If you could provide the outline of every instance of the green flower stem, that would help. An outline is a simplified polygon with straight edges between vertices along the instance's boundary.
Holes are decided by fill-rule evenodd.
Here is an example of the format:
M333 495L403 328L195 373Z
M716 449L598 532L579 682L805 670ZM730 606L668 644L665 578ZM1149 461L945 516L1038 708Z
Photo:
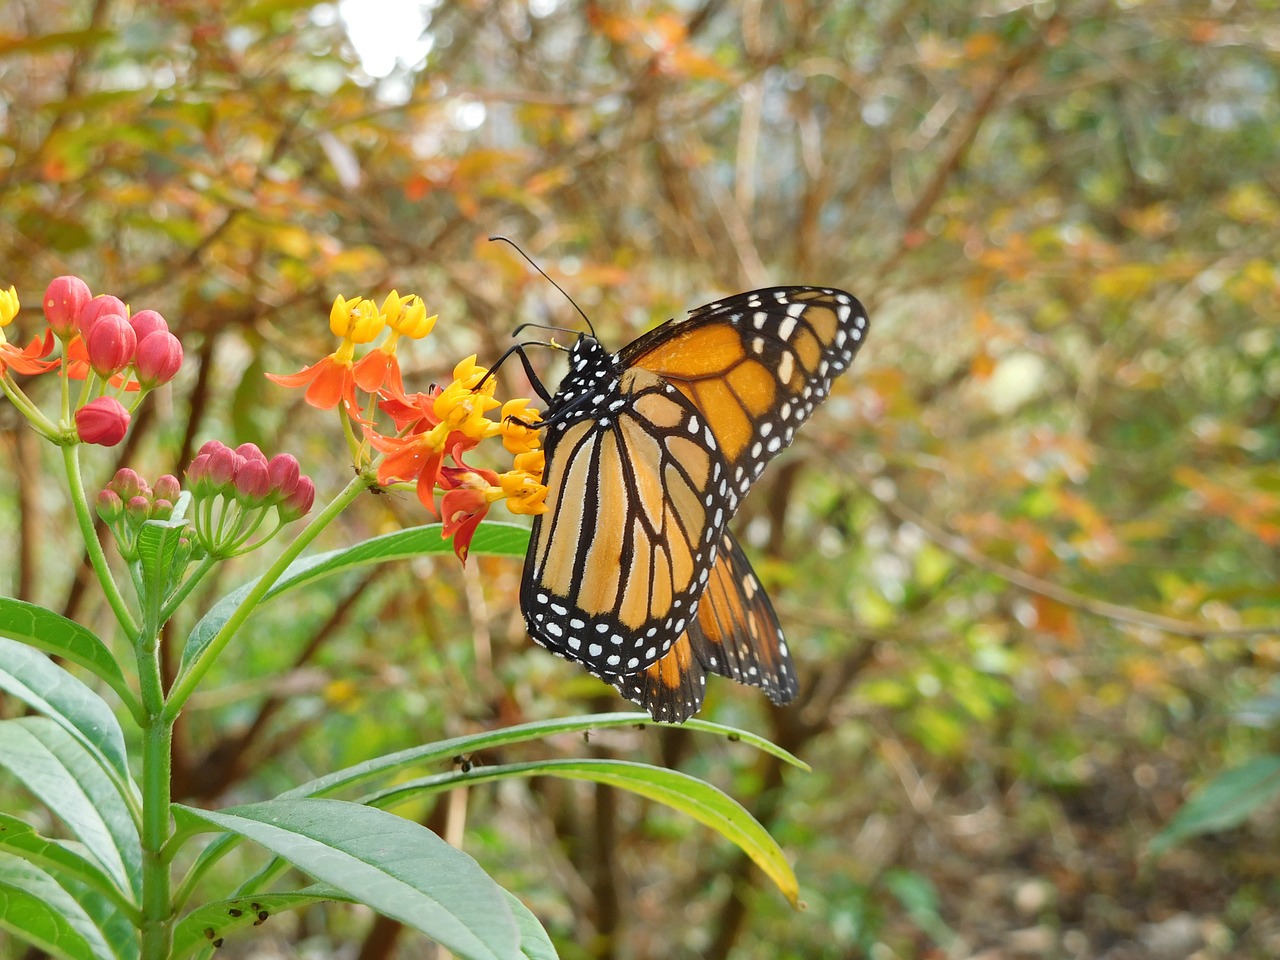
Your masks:
M168 723L172 724L197 685L258 604L289 566L332 521L362 493L377 482L372 476L361 473L353 477L343 490L310 522L261 577L223 626L187 670L180 674L171 689L162 714Z
M170 598L161 611L160 616L160 623L164 624L174 615L177 610L195 588L218 562L218 558L210 555L206 555L196 570L192 572Z
M125 634L132 640L138 636L139 628L110 572L104 552L94 529L92 516L86 495L80 469L77 445L63 446L63 458L73 505L91 564L100 582L105 596Z
M142 875L143 887L142 960L167 960L171 952L173 911L170 898L171 890L170 864L165 854L165 846L170 834L171 762L172 722L165 720L162 709L151 710L152 705L148 696L148 721L144 731L142 786L144 804L142 836ZM159 686L159 674L157 661L154 682ZM144 696L151 683L144 681Z
M59 432L57 426L51 422L27 396L6 371L0 375L0 388L22 415L26 419L41 433L48 438L56 437Z

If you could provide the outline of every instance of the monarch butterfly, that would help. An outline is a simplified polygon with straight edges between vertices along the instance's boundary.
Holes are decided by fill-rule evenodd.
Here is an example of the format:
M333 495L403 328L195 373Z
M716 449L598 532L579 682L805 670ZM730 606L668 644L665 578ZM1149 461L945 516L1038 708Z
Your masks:
M553 396L530 374L547 407L543 422L548 512L535 517L521 587L521 608L533 640L605 680L660 721L682 722L701 707L708 671L759 687L776 703L788 703L798 690L794 670L777 615L726 525L750 487L828 392L833 378L849 366L868 332L867 314L854 296L833 288L790 286L748 291L692 310L687 317L668 321L611 355L592 333L579 335L569 354L569 371Z

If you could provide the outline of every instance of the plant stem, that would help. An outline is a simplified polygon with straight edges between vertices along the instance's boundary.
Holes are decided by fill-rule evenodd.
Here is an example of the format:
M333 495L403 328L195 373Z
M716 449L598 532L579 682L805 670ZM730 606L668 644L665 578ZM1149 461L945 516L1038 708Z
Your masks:
M311 521L259 579L214 637L189 666L175 680L164 708L164 716L170 725L176 718L186 701L220 654L266 594L290 565L325 528L340 513L365 490L377 482L371 477L361 473L356 475L332 501Z
M95 531L80 469L77 445L63 446L63 459L74 510L86 547L86 551L103 590L104 594L125 634L132 640L137 637L139 628L110 572L104 552Z
M172 946L172 921L170 865L163 851L170 832L171 766L172 723L164 718L162 710L150 711L144 732L143 777L142 881L143 891L142 960L167 960Z

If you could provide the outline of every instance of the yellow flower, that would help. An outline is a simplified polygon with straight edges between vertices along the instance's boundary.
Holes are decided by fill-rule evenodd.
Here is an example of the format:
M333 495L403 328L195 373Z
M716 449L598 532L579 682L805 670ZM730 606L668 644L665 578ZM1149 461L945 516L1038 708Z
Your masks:
M8 326L17 315L20 309L20 303L15 287L11 285L7 291L0 288L0 327Z
M540 446L540 429L534 425L542 419L539 411L528 406L532 401L527 398L516 398L508 401L503 405L500 423L500 429L504 446L509 453L520 454L536 449Z
M548 491L540 482L545 462L544 453L539 450L516 455L514 469L499 476L499 485L506 498L507 507L513 514L536 515L546 512L547 508L545 501Z
M358 297L350 301L339 295L335 300L330 312L330 329L337 336L342 337L345 343L356 344L370 343L380 334L387 322L371 300Z
M432 330L439 315L427 316L424 302L416 293L403 298L393 289L384 300L381 311L386 323L393 332L393 338L402 335L414 340L425 338Z

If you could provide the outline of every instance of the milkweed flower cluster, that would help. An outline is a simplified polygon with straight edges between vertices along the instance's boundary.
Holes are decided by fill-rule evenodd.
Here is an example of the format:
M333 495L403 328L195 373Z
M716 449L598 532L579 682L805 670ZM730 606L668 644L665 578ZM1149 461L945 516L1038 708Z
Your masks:
M513 514L537 515L545 511L546 488L541 484L544 462L538 425L541 417L528 398L497 400L495 378L471 356L455 365L450 383L407 394L396 354L400 339L421 339L431 332L438 317L427 315L421 297L390 292L380 306L370 299L337 297L330 312L330 329L341 341L334 353L293 375L267 375L281 386L306 389L305 402L322 410L341 407L362 438L353 451L357 468L375 467L378 485L412 484L422 505L434 516L441 517L444 537L452 538L456 554L465 561L475 531L493 504L502 500ZM515 462L504 472L470 465L463 459L482 442L498 437ZM390 331L385 341L357 358L357 348L373 344L384 331ZM368 447L382 456L371 463ZM489 415L500 408L498 420Z
M299 461L291 454L281 453L269 459L255 444L245 443L233 449L215 439L202 446L186 472L187 481L195 503L193 522L196 542L207 555L222 558L235 556L256 548L269 539L284 525L308 514L314 502L315 487L311 478L301 474ZM274 512L275 525L257 539L253 539Z
M172 475L161 476L152 487L133 469L123 467L97 496L95 507L98 515L115 537L119 554L126 560L132 561L138 558L137 543L138 537L145 523L152 520L169 520L181 492L179 481ZM190 554L190 544L187 540L180 547Z
M42 303L46 326L23 348L9 342L4 331L19 315L21 306L15 287L0 291L0 387L32 425L50 440L60 444L87 443L113 447L125 437L132 415L147 393L175 378L183 362L183 347L161 314L151 309L134 313L118 298L111 295L94 296L86 283L76 276L61 276L49 283ZM46 416L22 389L13 375L36 376L56 370L67 380L83 381L74 405L65 389L63 408L57 417Z

